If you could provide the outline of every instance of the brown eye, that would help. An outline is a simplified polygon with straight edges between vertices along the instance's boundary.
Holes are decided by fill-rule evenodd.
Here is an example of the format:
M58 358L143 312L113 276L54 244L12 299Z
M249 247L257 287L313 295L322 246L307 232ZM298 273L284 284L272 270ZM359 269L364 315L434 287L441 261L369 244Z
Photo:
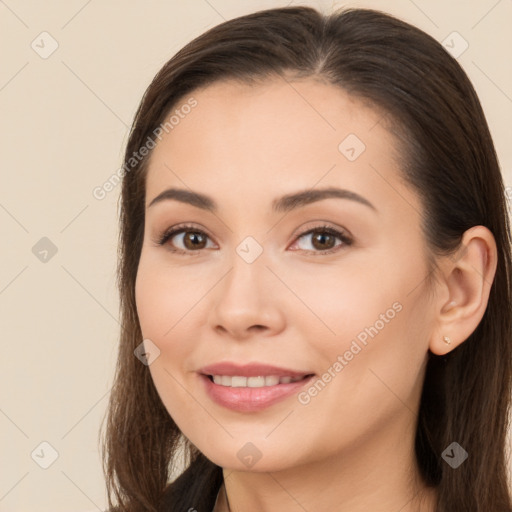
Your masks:
M203 234L199 232L186 231L184 232L183 243L186 248L191 250L198 249L204 249L206 240L207 237Z
M298 236L296 240L307 239L308 236L311 240L309 244L303 244L307 246L298 248L313 253L325 254L337 251L339 247L348 246L352 244L352 240L348 235L329 226L319 226L308 231ZM336 242L337 238L340 242Z
M199 253L202 249L206 249L209 236L201 230L198 229L193 226L179 226L166 231L158 241L158 245L169 245L171 251L181 253Z
M323 250L332 248L335 246L336 240L335 242L336 237L328 233L322 232L315 232L312 237L312 245L319 250Z

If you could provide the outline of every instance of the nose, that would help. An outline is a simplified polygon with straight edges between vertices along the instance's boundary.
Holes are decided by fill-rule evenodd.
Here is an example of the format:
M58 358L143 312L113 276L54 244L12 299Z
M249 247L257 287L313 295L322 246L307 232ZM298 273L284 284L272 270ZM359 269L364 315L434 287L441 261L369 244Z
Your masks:
M261 257L250 264L235 254L232 266L220 283L212 291L212 305L210 317L210 325L219 334L241 340L246 339L254 335L265 336L271 336L280 332L284 327L284 316L280 304L280 298L283 294L278 292L282 285L272 272L267 268L265 259Z

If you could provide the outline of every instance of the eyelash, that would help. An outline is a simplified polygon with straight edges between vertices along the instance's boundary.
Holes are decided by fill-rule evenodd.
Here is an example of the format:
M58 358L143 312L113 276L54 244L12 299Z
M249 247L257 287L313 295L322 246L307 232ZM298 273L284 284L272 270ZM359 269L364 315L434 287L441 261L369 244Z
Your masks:
M305 250L306 252L318 255L327 255L338 251L340 247L352 245L353 241L348 235L338 230L327 225L319 225L297 235L296 240L300 239L302 237L316 232L327 233L336 237L342 241L342 244L337 245L333 248L321 251L309 251ZM164 231L155 242L160 246L165 245L167 241L177 234L184 232L192 232L209 237L205 232L189 224L175 226ZM204 249L195 251L185 250L175 248L171 248L170 251L178 254L199 255Z

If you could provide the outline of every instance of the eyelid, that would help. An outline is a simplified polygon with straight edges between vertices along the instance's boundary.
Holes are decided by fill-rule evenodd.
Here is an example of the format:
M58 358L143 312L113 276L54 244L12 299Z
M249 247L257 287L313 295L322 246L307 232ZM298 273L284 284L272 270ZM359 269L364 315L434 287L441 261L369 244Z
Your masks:
M166 229L151 240L158 247L166 245L167 241L177 235L184 232L195 232L203 234L207 236L211 240L213 239L208 232L204 229L196 226L192 223L183 223L172 226ZM191 254L195 253L199 254L204 249L196 251L186 251L182 249L175 248L170 250L172 252L185 254Z
M326 255L338 252L340 246L349 246L354 243L354 239L351 233L345 228L332 226L328 221L309 221L312 223L317 223L305 228L303 227L292 235L293 239L292 246L304 236L316 232L326 232L340 239L342 243L332 248L323 250L302 250L309 254L318 255ZM198 227L191 223L182 223L166 229L155 238L152 239L153 243L158 247L166 245L167 241L177 235L186 232L195 232L204 235L209 239L213 241L213 239L205 229ZM177 248L172 248L171 252L179 254L198 255L207 249L189 250L185 250ZM299 249L294 249L294 251L302 251Z
M308 227L302 227L295 231L292 236L295 239L300 237L313 231L319 231L323 229L327 231L331 230L337 232L344 237L353 241L353 236L350 231L343 227L334 225L333 226L331 222L322 220L315 220L307 223Z
M332 248L323 250L304 250L307 254L318 255L325 255L325 256L336 253L340 251L340 247L353 245L354 241L354 238L350 232L345 228L332 226L328 221L315 221L317 222L321 222L321 224L316 224L307 228L301 228L298 232L293 235L294 240L291 245L295 245L303 236L316 232L323 232L328 233L340 239L342 243Z

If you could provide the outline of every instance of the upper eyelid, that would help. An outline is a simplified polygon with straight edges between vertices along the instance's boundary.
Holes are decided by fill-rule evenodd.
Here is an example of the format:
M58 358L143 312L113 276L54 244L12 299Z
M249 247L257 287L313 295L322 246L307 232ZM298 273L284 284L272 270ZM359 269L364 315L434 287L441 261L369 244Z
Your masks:
M334 226L328 221L317 220L319 221L309 221L312 222L316 222L319 224L306 227L294 232L293 237L294 243L300 238L306 235L310 235L313 231L321 231L323 228L326 232L330 229L337 232L336 236L341 239L344 243L348 241L352 243L354 239L351 233L345 228ZM213 238L204 228L200 228L193 225L181 225L179 224L171 228L166 229L159 237L159 239L163 239L167 238L167 241L176 236L185 232L199 232L207 236L213 242ZM176 251L179 251L191 253L195 252L199 253L202 250L193 251L176 248ZM313 251L321 253L323 251Z

